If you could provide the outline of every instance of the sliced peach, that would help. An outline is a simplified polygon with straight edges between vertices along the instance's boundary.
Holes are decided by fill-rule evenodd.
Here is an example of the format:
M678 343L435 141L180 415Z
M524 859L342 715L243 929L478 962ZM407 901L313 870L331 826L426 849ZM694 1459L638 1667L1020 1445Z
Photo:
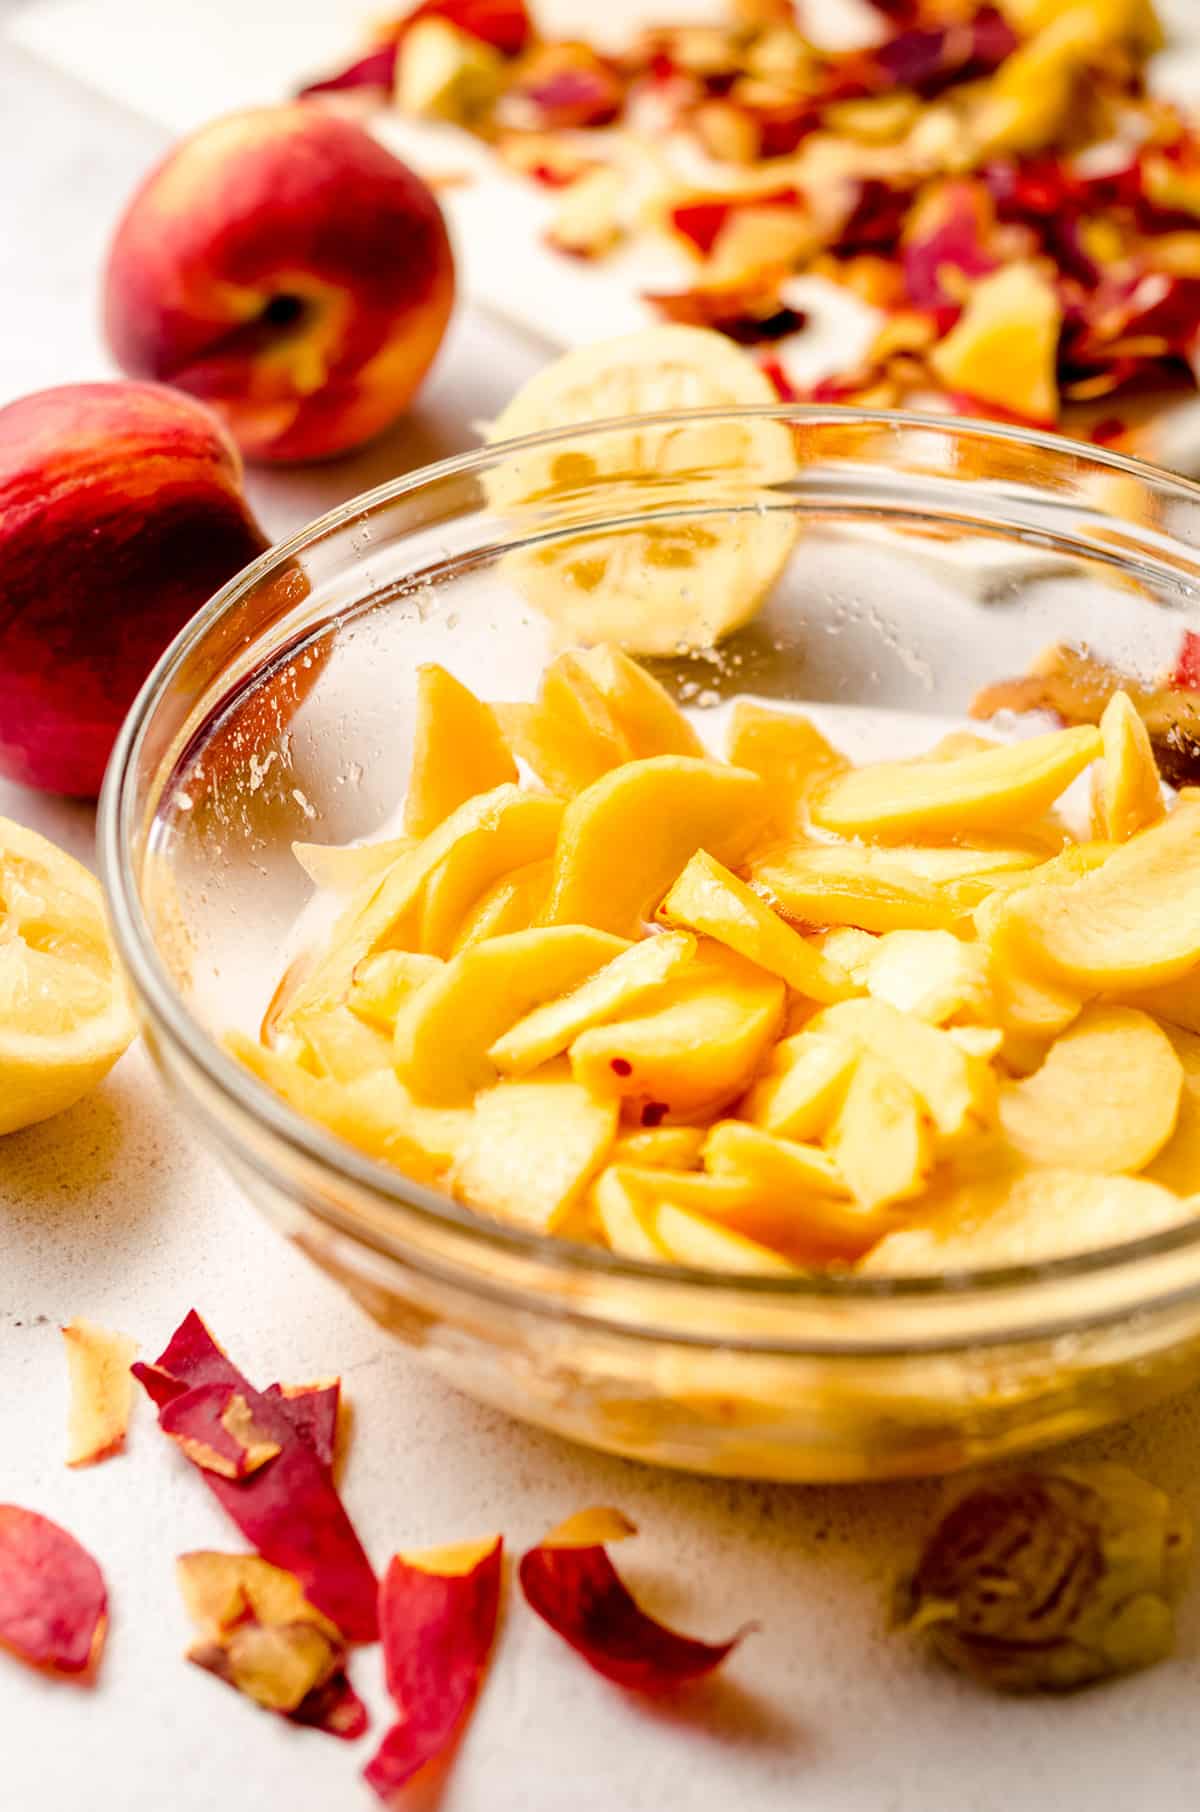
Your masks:
M419 948L442 957L450 954L466 917L484 893L506 874L552 855L563 808L558 800L534 794L517 794L526 807L537 807L532 817L520 818L515 807L504 809L502 822L497 822L489 834L474 826L455 839L442 857L426 872L419 910ZM469 813L476 800L460 809ZM455 813L441 829L455 823ZM498 795L480 795L484 799Z
M817 1138L828 1128L860 1055L856 1043L805 1031L777 1044L767 1073L751 1089L739 1109L747 1121L783 1138L802 1140Z
M720 860L735 865L743 859L766 822L770 808L767 788L757 775L718 763L679 756L661 756L627 763L588 787L565 809L555 857L555 875L545 919L551 924L584 923L628 937L634 937L697 848L707 848Z
M813 1030L856 1044L861 1051L871 1053L905 1079L923 1102L941 1138L953 1141L975 1131L993 1116L993 1078L987 1062L966 1052L948 1032L931 1026L878 1000L845 1001L822 1011L810 1022Z
M859 1269L869 1275L944 1275L947 1271L1035 1264L1148 1236L1185 1220L1194 1210L1167 1189L1145 1179L1056 1169L1000 1173L938 1190L922 1208L920 1221L886 1236L866 1257Z
M559 656L544 670L536 703L499 706L500 718L518 754L551 791L570 798L613 768L632 759L635 753L604 695L577 654L569 652Z
M836 1163L822 1148L779 1137L738 1120L730 1119L717 1122L708 1133L703 1152L705 1167L712 1175L739 1177L765 1198L793 1196L801 1192L843 1196L849 1193Z
M845 758L831 745L811 721L802 714L767 707L746 699L738 699L733 706L726 754L731 763L759 774L771 789L780 822L787 823L799 813L816 785L849 767Z
M385 950L363 959L355 968L346 998L346 1006L364 1022L391 1036L399 1008L409 996L442 967L441 959L420 953L396 950Z
M1039 1070L1000 1091L999 1122L1010 1143L1027 1161L1040 1165L1112 1173L1139 1171L1154 1159L1175 1130L1183 1084L1183 1069L1165 1033L1147 1015L1129 1007L1097 1004L1085 1008L1073 1026L1054 1043Z
M302 1116L322 1126L370 1156L389 1164L420 1182L439 1182L470 1126L471 1116L467 1110L432 1108L415 1102L390 1069L372 1072L348 1084L327 1077L316 1077L279 1051L269 1050L236 1032L226 1036L230 1052Z
M687 932L671 932L628 946L568 992L533 1009L490 1047L487 1058L502 1074L524 1074L564 1052L583 1031L626 1014L690 967L696 952L696 939Z
M613 1162L646 1168L693 1169L699 1166L705 1132L702 1127L680 1126L662 1126L623 1133L617 1139L613 1153Z
M429 664L419 668L414 746L405 811L405 828L410 835L423 839L468 799L517 779L517 768L493 710L439 664Z
M890 860L891 852L858 847L794 846L785 850L766 852L750 864L754 882L767 892L790 918L815 926L846 926L879 933L899 929L949 929L961 915L961 909L936 887L899 861Z
M555 1064L527 1079L504 1079L478 1096L458 1148L450 1176L451 1186L464 1201L514 1225L538 1232L555 1232L605 1162L616 1131L617 1102L599 1100L572 1078L565 1064Z
M1123 993L1172 982L1200 962L1200 803L1180 804L1163 822L1131 838L1096 871L1068 884L1030 888L1010 904L1015 933L1032 958L1056 976L1083 986L1084 990Z
M850 977L782 920L760 897L704 850L696 852L659 907L658 918L667 924L685 927L712 938L785 981L792 990L825 1005L851 996L856 990Z
M867 967L867 991L874 997L931 1024L944 1025L961 1015L987 1019L991 1004L986 952L977 944L968 943L946 931L901 931L890 932L878 940Z
M1095 799L1098 836L1120 843L1161 820L1165 814L1162 786L1145 723L1126 692L1116 692L1103 712L1100 723L1104 757L1098 769Z
M1175 1129L1170 1139L1145 1170L1145 1177L1183 1196L1200 1193L1200 1037L1169 1026L1166 1031L1183 1071L1183 1086Z
M421 930L421 907L426 884L438 870L448 866L459 883L452 903L445 894L447 916L456 911L452 926L456 930L467 906L504 874L552 853L563 811L562 802L505 785L467 801L414 849L400 856L380 877L365 880L335 924L324 952L290 995L286 1015L339 1003L345 997L359 962L385 948L417 948Z
M530 928L537 923L548 897L553 867L553 858L548 857L523 866L502 877L480 896L460 925L454 940L451 955L491 937Z
M635 758L672 754L704 758L706 751L699 736L663 686L638 663L608 642L577 654L578 666L587 673L606 701Z
M800 1275L798 1268L775 1251L730 1228L717 1225L700 1215L665 1201L654 1210L652 1224L654 1239L665 1247L672 1261L684 1266L733 1274L766 1275L788 1277Z
M1063 313L1054 284L1035 264L1013 262L974 283L959 321L929 354L930 365L946 388L994 404L1034 422L1049 423L1057 419L1060 405L1055 368Z
M656 1125L665 1120L691 1120L743 1093L780 1027L786 993L782 982L717 945L701 945L692 975L667 986L661 1003L645 1014L585 1030L570 1047L571 1068L577 1079L599 1096L624 1099L643 1125Z
M870 967L879 942L879 935L851 925L835 925L814 935L813 941L826 957L848 973L861 991L865 991Z
M655 1236L654 1212L666 1203L779 1253L795 1263L806 1265L857 1256L879 1236L880 1226L864 1232L865 1218L846 1195L836 1196L798 1184L785 1154L768 1162L770 1175L761 1167L757 1177L744 1172L715 1174L613 1166L613 1172L651 1238Z
M340 894L351 894L368 881L376 880L401 857L410 854L420 840L408 836L379 842L342 846L292 842L292 853L316 887Z
M316 1074L330 1077L340 1082L349 1082L374 1071L388 1069L392 1060L392 1040L388 1031L368 1023L345 1005L301 1016L293 1021L293 1029L301 1038Z
M840 835L895 842L908 836L998 830L1015 827L1044 812L1101 751L1100 732L1086 724L986 751L937 762L898 762L856 768L831 780L815 795L810 808L813 822Z
M498 1070L488 1055L490 1047L534 1007L570 991L628 947L618 938L584 925L561 925L512 933L470 946L451 960L401 1007L395 1024L394 1061L397 1076L419 1099L443 1105L465 1104L477 1090L495 1081Z
M619 1165L609 1165L597 1179L592 1190L592 1204L609 1248L619 1255L644 1261L670 1261L669 1251L654 1236L652 1229L653 1209L622 1177Z
M850 1079L842 1105L827 1136L829 1151L852 1194L866 1211L913 1198L924 1190L935 1158L927 1104L903 1075L869 1052L861 1058ZM858 1250L860 1254L884 1229L877 1223Z

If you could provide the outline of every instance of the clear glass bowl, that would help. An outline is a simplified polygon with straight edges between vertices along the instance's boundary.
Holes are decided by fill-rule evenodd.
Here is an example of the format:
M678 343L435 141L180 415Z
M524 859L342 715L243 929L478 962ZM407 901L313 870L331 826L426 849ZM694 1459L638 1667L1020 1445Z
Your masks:
M711 598L731 578L713 546L779 572L761 611L714 650L664 655L649 663L705 729L739 691L829 709L844 741L869 754L914 752L963 715L978 686L1021 670L1048 641L1077 640L1146 678L1174 661L1185 626L1200 622L1200 488L1068 441L979 424L828 409L779 409L588 427L470 454L389 484L328 515L242 572L184 631L153 673L125 725L102 798L102 860L115 928L153 1056L188 1113L262 1210L376 1317L468 1393L576 1439L651 1462L715 1473L832 1481L932 1473L1061 1439L1145 1405L1200 1373L1200 1224L1057 1264L891 1282L839 1276L784 1283L646 1265L497 1224L361 1155L295 1115L221 1050L224 1029L255 1030L312 887L290 854L292 839L337 843L379 835L393 820L407 777L417 666L438 659L488 699L531 697L559 630L529 602L529 566L563 575L586 613L602 568L662 598L662 573L676 573L676 602ZM726 429L753 437L780 423L794 455L779 471L731 474ZM514 506L521 473L552 474L553 496Z

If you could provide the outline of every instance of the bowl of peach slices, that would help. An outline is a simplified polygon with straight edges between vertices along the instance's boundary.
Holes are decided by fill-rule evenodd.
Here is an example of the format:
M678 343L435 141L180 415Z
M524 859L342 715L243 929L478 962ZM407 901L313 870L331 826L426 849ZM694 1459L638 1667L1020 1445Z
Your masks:
M670 326L571 354L541 373L503 413L486 448L380 487L267 553L214 600L165 655L125 727L102 805L103 856L117 939L157 1063L247 1191L290 1238L463 1390L579 1440L651 1461L716 1473L831 1480L935 1472L1065 1437L1156 1399L1200 1372L1200 489L1115 454L1000 425L775 403L742 349L704 329Z

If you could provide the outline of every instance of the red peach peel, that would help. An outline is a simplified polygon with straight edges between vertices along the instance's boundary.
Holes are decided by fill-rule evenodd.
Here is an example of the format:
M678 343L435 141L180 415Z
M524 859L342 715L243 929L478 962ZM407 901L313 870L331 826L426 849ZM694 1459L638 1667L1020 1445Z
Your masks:
M599 1537L608 1542L634 1533L634 1527L620 1512L596 1508L571 1518L523 1556L518 1570L522 1589L532 1609L597 1671L620 1686L652 1695L668 1692L711 1672L722 1663L747 1631L743 1630L725 1642L710 1644L677 1633L642 1611L617 1573Z
M365 1771L365 1778L384 1802L389 1804L421 1770L450 1748L479 1692L494 1640L502 1582L503 1542L499 1536L489 1541L393 1557L380 1591L380 1625L388 1689L402 1713Z
M0 1504L0 1645L34 1667L64 1675L93 1676L101 1655L107 1624L107 1590L99 1566L75 1538L50 1519L20 1506Z

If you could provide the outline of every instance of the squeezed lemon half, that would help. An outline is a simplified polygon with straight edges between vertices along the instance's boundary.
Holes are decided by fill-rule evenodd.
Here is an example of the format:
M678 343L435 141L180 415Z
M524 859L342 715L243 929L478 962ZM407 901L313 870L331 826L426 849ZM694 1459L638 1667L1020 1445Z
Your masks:
M136 1029L107 928L99 884L87 870L45 838L7 818L0 818L0 1135L30 1125L70 1107L102 1079L131 1042Z

